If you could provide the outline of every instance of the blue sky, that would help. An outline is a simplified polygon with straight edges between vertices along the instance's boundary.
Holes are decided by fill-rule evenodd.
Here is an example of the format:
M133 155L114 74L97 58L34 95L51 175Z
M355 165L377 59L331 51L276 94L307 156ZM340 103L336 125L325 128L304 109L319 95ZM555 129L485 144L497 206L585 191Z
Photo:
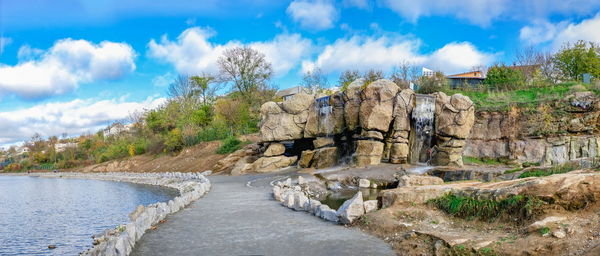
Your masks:
M275 73L273 83L282 89L298 84L304 71L319 67L328 75L331 85L335 83L340 72L346 69L380 69L388 73L394 65L404 61L450 73L468 71L473 67L501 62L511 63L516 49L533 46L543 51L556 51L563 43L578 40L600 41L600 1L558 0L422 0L367 0L223 1L213 0L197 1L87 0L1 0L0 5L0 145L9 145L25 140L37 132L45 136L67 133L73 135L95 131L113 121L126 119L133 113L158 106L164 101L166 85L179 74L194 74L217 71L215 60L225 48L244 45L258 49L272 62Z

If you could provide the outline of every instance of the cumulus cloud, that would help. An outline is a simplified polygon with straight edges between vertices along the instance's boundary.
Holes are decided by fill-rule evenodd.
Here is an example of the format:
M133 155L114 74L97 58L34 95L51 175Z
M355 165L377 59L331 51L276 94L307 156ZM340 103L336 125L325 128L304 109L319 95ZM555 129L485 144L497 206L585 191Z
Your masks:
M310 40L303 38L298 34L280 34L270 41L259 42L255 42L244 44L238 41L230 41L224 44L218 44L208 41L215 33L207 29L195 27L184 30L174 41L169 40L165 34L158 43L153 38L148 45L148 55L154 58L162 60L173 65L179 73L186 74L197 74L203 72L214 72L218 71L217 60L222 54L225 49L233 47L248 46L260 51L265 54L266 59L272 63L275 75L284 75L297 65L302 57L309 52L312 44Z
M304 71L310 70L317 66L322 68L327 73L336 72L340 72L347 69L356 69L364 71L373 68L385 71L389 71L401 61L407 61L419 65L423 65L449 73L459 72L467 70L475 66L490 64L494 59L494 54L482 52L478 50L471 44L467 42L456 42L450 43L430 54L420 54L419 50L421 43L419 40L405 38L400 36L386 35L377 37L355 36L350 38L340 39L330 45L326 46L314 61L305 60L302 66Z
M49 136L58 135L66 132L70 135L76 135L96 132L112 122L126 119L133 113L155 108L163 104L166 100L165 98L149 97L145 100L140 102L130 101L125 101L123 98L119 99L99 100L89 99L78 99L66 102L56 102L37 105L29 108L5 112L0 112L0 145L14 144L18 142L25 141L37 132L44 136Z
M152 84L157 87L165 87L172 83L176 78L176 76L170 72L167 72L166 74L160 75L157 76L152 79Z
M94 44L85 40L62 39L56 42L48 51L41 51L24 45L19 51L20 62L13 66L0 63L0 93L16 94L24 98L37 98L65 93L78 87L80 83L102 80L113 80L121 78L135 70L135 51L127 44L104 41L99 44Z
M299 22L302 27L318 31L328 29L333 27L335 22L338 18L338 13L335 7L331 1L319 0L313 1L299 0L295 0L287 7L287 12L295 22Z
M422 0L418 1L410 0L383 0L384 5L388 7L401 16L406 19L415 22L421 17L434 16L432 15L452 16L480 26L488 26L493 20L502 19L534 20L546 18L552 15L581 15L592 14L600 5L600 1L572 0L549 0L545 1L531 0Z
M557 50L564 44L568 42L574 42L581 40L590 41L600 43L600 14L598 14L590 19L586 19L578 23L565 22L565 21L557 23L540 22L524 27L520 30L520 39L527 43L535 45L538 44L549 43L552 49Z

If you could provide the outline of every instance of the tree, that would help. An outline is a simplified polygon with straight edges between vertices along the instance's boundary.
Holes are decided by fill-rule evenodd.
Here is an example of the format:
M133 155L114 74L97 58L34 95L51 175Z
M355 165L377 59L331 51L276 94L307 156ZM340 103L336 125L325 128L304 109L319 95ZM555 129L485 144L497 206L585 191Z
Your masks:
M514 89L522 87L525 83L525 77L522 71L506 66L503 64L500 65L496 64L488 69L487 76L483 83L490 89L503 89L507 90Z
M273 71L270 63L265 59L265 55L249 47L237 47L225 50L222 56L218 58L217 62L219 67L221 79L227 83L231 83L233 90L239 92L244 99L250 104L253 100L253 96L255 91L268 87L268 83L271 78Z
M179 75L169 86L167 92L168 96L172 99L179 100L184 100L188 99L193 98L194 92L192 84L189 76Z
M566 43L559 52L554 55L554 63L559 71L560 70L562 77L566 79L576 80L581 79L581 75L585 73L589 73L596 77L600 77L600 49L598 45L592 42L579 41L574 44Z
M420 76L419 68L411 63L407 61L401 61L398 65L393 67L392 72L390 79L400 87L403 88L409 88L411 83L416 82Z
M418 83L419 87L418 92L421 93L427 94L432 93L439 91L441 91L447 87L447 81L445 77L444 73L440 72L441 71L436 71L433 76L422 76L419 78Z
M350 83L354 82L355 80L360 78L360 74L358 70L346 70L341 73L339 78L338 83L342 91L346 89Z
M203 74L199 76L191 76L190 79L192 90L195 95L199 97L203 105L213 104L215 95L218 87L212 85L216 84L216 79L213 75Z
M306 72L303 77L301 84L312 92L312 93L316 93L323 89L328 87L328 81L327 77L323 75L321 68L316 67L312 70Z
M365 85L367 85L373 82L384 78L383 72L380 70L370 69L363 74L363 78L365 79Z

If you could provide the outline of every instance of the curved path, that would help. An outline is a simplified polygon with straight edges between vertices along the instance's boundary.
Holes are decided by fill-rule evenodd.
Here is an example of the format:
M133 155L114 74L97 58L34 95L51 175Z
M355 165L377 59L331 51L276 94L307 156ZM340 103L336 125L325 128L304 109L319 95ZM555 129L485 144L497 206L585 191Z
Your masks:
M185 209L171 216L155 230L148 231L136 245L132 255L395 255L391 247L384 242L374 237L356 230L327 222L303 212L296 212L282 206L272 198L269 182L277 178L275 174L231 177L227 176L211 176L212 189L205 197L193 203Z

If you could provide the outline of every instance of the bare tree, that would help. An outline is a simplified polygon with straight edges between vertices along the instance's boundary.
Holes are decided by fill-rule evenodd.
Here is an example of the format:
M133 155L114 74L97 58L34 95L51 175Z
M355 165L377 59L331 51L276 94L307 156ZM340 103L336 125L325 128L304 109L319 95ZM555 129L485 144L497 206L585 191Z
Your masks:
M190 80L189 76L183 75L179 75L169 86L167 92L167 93L170 98L179 100L192 98L194 96L194 92Z
M394 81L396 84L402 88L409 88L411 83L415 82L419 79L420 75L419 68L411 62L407 61L401 61L398 65L393 67L391 77L390 75L390 80Z
M301 84L308 89L313 93L317 93L320 89L327 88L329 85L327 77L323 75L321 68L317 67L312 70L305 73Z
M245 100L252 103L252 93L260 88L264 88L269 81L273 73L271 65L265 58L265 55L249 47L237 47L225 50L223 54L217 61L219 67L221 78L224 82L232 84L232 88L234 91L238 91Z
M348 85L357 79L360 78L360 74L358 70L344 70L340 75L338 82L340 87L344 90L346 89Z

